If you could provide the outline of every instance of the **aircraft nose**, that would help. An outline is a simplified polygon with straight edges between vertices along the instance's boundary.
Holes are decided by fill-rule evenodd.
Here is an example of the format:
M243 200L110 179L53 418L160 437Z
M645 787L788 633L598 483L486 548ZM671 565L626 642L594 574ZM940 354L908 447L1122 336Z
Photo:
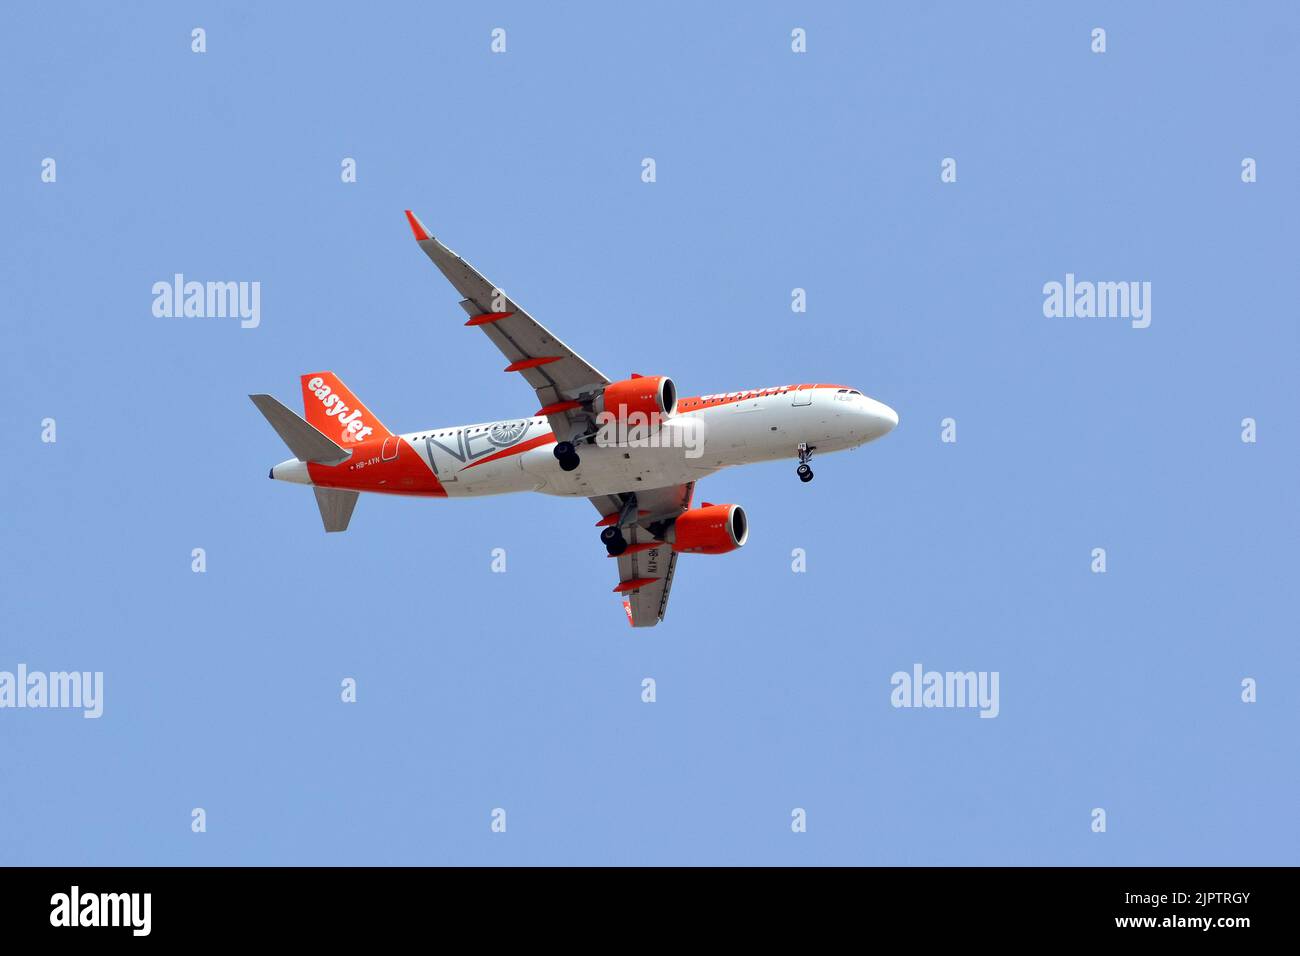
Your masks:
M863 400L860 412L866 420L865 426L868 441L889 433L898 425L899 419L897 412L889 406L876 400L867 398Z
M891 407L882 403L877 403L878 407L878 412L885 434L892 430L899 424L899 418L897 412Z

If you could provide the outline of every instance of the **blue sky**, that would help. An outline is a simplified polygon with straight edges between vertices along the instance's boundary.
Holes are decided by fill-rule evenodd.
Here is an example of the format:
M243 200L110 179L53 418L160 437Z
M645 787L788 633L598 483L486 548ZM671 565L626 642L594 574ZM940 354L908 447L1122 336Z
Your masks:
M1296 448L1297 73L1300 15L1293 5L971 4L473 5L370 5L310 14L247 4L15 6L0 29L4 438L0 669L104 671L104 715L0 709L0 864L706 864L1293 864L1297 862ZM791 460L714 475L696 496L747 507L750 544L732 556L682 558L666 622L647 632L627 628L587 502L521 495L462 502L363 498L347 534L324 536L309 491L265 480L286 450L244 396L266 390L298 408L298 374L329 367L395 430L527 415L537 402L482 336L463 328L456 295L415 246L401 212L406 207L606 374L672 374L685 395L802 381L849 382L899 410L902 424L881 442L818 460L816 482L800 485ZM890 707L890 675L914 665L1000 673L1000 715ZM179 272L193 279L261 282L261 324L153 317L151 286ZM1152 282L1152 323L1044 317L1042 287L1065 278ZM358 702L340 703L342 678L357 679ZM792 28L806 28L808 53L790 52ZM506 548L508 572L491 573L491 549ZM939 182L944 157L957 159L957 183ZM192 28L207 30L207 53L190 52ZM1094 547L1107 549L1107 573L1089 571ZM507 810L507 833L489 832L494 807ZM1107 52L1090 52L1092 28L1107 29ZM340 182L342 158L356 159L358 182ZM494 27L506 29L507 53L489 52ZM1242 158L1257 160L1258 182L1241 182ZM807 289L807 313L790 311L793 288ZM207 833L191 833L192 808L207 811ZM641 703L642 678L657 680L657 702ZM1241 702L1242 679L1258 681L1258 702ZM641 182L642 158L656 159L657 183ZM939 441L945 417L957 420L957 443ZM807 810L807 833L790 831L794 807ZM1092 808L1106 809L1107 832L1091 832ZM194 547L206 549L207 573L191 573Z

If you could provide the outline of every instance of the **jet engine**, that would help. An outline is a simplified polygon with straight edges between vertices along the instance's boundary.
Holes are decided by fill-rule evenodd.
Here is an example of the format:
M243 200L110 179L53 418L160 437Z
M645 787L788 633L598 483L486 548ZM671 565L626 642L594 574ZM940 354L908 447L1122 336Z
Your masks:
M744 546L748 536L748 525L746 513L741 506L733 504L715 504L705 503L701 507L688 510L676 519L666 531L663 538L678 553L724 554Z
M635 375L629 379L611 383L604 388L603 393L593 404L594 412L609 412L623 422L634 412L640 412L652 421L654 416L666 417L674 414L677 402L677 392L674 382L668 376L645 376Z

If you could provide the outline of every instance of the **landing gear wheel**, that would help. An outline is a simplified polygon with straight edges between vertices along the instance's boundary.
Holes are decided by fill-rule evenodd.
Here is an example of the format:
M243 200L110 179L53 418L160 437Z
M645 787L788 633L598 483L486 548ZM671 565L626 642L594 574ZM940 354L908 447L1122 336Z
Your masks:
M605 545L608 552L611 556L621 555L627 548L627 542L622 533L620 528L612 526L602 530L600 534L601 543Z
M562 470L567 472L575 470L580 465L580 459L574 448L572 443L567 441L558 443L552 452L556 458Z
M805 483L811 481L813 477L813 473L808 463L812 457L812 452L815 446L811 446L806 443L802 442L797 445L797 453L800 464L797 466L796 472L800 480Z

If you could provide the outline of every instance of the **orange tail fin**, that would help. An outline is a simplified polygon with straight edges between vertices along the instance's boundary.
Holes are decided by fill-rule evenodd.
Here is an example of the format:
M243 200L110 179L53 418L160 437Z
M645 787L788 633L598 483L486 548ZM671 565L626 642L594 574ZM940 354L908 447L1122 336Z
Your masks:
M375 437L387 437L391 434L376 417L331 371L302 374L301 379L306 421L344 448Z

